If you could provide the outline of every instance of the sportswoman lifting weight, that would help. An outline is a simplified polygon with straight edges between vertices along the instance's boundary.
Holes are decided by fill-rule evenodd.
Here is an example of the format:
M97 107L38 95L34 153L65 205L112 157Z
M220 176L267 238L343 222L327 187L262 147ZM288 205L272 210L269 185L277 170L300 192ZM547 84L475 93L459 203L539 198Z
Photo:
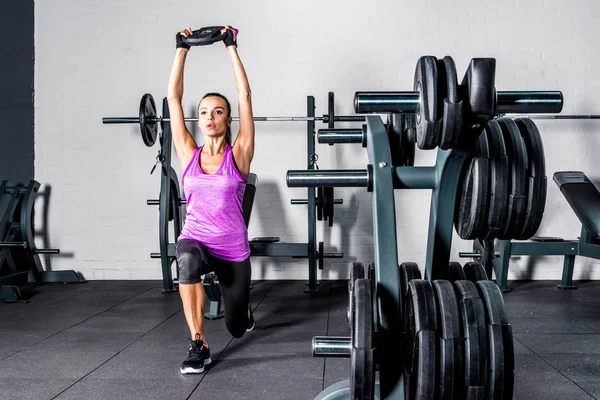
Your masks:
M218 93L207 93L200 102L198 108L198 121L205 143L199 147L185 125L182 106L184 66L190 46L181 38L193 36L190 27L176 34L176 53L170 76L167 95L173 140L183 173L182 182L186 198L187 213L184 226L176 244L176 251L179 273L179 290L186 319L192 337L187 358L181 365L181 374L204 373L204 367L211 362L210 351L204 335L203 327L204 291L200 275L214 271L219 279L225 311L225 323L230 333L236 338L242 337L245 332L254 328L254 321L249 302L249 291L251 275L250 254L247 231L242 214L242 199L254 152L254 124L249 83L237 50L237 29L227 26L220 32L225 35L224 42L232 63L238 97L239 131L233 144L231 144L231 106L226 97Z

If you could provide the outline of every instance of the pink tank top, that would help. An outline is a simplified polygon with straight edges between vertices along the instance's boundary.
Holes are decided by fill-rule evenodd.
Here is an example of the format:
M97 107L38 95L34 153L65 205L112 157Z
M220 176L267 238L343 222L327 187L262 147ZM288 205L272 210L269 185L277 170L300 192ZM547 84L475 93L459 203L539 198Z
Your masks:
M192 158L182 176L182 182L187 202L187 211L184 226L178 240L184 238L197 240L203 244L212 255L224 260L238 262L245 260L250 254L247 229L243 219L242 205L246 182L234 163L232 149L227 143L221 167L213 174L206 174L200 166L200 157L203 146L196 148Z

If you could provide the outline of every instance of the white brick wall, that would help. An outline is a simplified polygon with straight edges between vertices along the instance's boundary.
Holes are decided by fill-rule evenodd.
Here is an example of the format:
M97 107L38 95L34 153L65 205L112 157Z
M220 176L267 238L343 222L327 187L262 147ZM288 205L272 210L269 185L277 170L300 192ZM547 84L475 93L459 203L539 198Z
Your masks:
M423 54L454 56L461 78L471 57L496 57L498 90L562 90L565 97L564 113L598 113L599 59L596 43L599 32L600 3L592 0L434 1L265 1L156 1L44 0L36 2L35 23L36 68L35 81L36 179L51 188L48 225L51 246L60 248L64 255L52 259L53 269L76 269L90 279L160 279L160 262L149 258L149 253L158 251L158 207L144 205L147 198L157 198L160 174L149 175L158 148L144 148L136 126L100 124L103 116L136 116L141 95L152 92L160 107L174 53L174 35L180 28L230 23L240 29L239 51L251 80L255 115L304 115L307 93L317 96L317 113L326 113L327 91L335 91L338 114L353 114L353 93L358 90L411 90L416 59ZM302 241L306 236L306 208L289 204L289 199L305 197L305 190L288 188L285 183L286 170L305 168L305 125L301 123L257 123L257 147L252 169L260 179L249 236L279 236L288 241ZM372 260L371 197L364 189L337 189L337 197L344 197L344 204L336 207L337 219L334 228L319 227L318 235L325 240L327 249L344 251L345 260L329 260L319 279L347 277L347 262ZM584 170L592 180L599 178L595 168L600 141L598 122L554 121L538 123L545 142L548 178L557 170ZM187 62L184 107L192 115L198 100L206 91L218 90L235 100L235 90L229 59L222 45L193 49ZM396 191L399 260L424 263L430 191ZM577 237L581 225L554 184L549 182L547 211L539 235ZM358 146L317 146L320 168L365 168L366 152ZM253 260L253 278L307 278L306 261L259 258ZM537 258L530 270L528 258L513 261L509 278L559 279L563 260L558 257ZM597 261L578 257L575 277L600 278ZM436 152L418 152L418 165L432 165ZM452 258L472 244L455 239ZM179 162L172 162L180 177Z

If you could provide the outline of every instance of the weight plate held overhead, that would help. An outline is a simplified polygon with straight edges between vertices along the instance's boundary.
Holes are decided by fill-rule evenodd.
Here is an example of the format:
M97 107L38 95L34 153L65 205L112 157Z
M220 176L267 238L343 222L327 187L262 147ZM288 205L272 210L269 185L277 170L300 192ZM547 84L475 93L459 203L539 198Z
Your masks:
M211 26L207 27L204 27L198 30L192 31L192 35L187 37L183 37L182 40L185 43L191 46L201 46L210 45L225 38L227 34L222 34L220 30L224 28L224 26Z
M158 131L158 124L156 120L157 116L156 107L154 100L151 94L147 93L142 96L139 111L139 120L141 132L144 144L149 147L151 147L155 144Z

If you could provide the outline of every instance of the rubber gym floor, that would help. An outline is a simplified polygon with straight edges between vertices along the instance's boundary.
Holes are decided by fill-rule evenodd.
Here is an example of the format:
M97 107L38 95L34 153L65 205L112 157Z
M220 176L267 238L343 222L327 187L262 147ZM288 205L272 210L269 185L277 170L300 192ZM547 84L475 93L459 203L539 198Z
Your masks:
M202 375L180 375L179 367L186 354L189 338L178 293L162 294L160 281L93 281L78 284L31 287L29 303L0 304L0 399L213 399L312 399L326 386L349 377L350 359L312 358L311 341L314 335L349 335L346 311L348 299L346 281L322 281L317 296L312 298L303 292L305 281L254 281L251 296L257 328L240 339L233 339L226 330L223 319L204 322L213 362ZM513 328L515 351L515 399L600 399L600 281L578 282L579 290L563 291L556 288L557 281L519 281L509 283L514 290L503 295Z

